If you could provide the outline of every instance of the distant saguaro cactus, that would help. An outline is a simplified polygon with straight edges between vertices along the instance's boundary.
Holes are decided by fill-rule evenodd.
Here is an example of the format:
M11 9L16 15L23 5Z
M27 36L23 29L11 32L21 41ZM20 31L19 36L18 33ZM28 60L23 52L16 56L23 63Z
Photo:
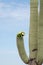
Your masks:
M29 55L29 59L27 56L25 51L23 38L24 34L24 32L21 32L17 34L17 45L19 53L20 56L24 63L31 65L41 65L43 62L43 0L40 0L40 12L38 16L38 0L30 0L30 25L29 38L29 48L30 52Z

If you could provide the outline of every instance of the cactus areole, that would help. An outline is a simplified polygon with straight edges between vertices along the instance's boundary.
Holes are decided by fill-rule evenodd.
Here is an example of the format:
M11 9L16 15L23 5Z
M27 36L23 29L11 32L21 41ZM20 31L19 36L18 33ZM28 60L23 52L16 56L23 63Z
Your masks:
M24 46L24 39L23 41L24 35L26 33L22 32L18 33L17 36L17 46L19 53L19 54L21 58L25 64L34 65L41 65L43 62L43 0L40 0L40 11L38 15L38 0L30 0L30 29L29 33L30 31L29 36L29 48L30 52L29 55L29 59L28 56L26 54Z

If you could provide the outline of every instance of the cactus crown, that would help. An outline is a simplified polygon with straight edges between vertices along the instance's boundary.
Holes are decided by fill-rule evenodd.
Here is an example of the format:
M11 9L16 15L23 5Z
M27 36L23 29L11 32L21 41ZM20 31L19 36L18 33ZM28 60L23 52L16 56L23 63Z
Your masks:
M25 33L23 32L19 32L17 35L17 37L21 37L25 35Z

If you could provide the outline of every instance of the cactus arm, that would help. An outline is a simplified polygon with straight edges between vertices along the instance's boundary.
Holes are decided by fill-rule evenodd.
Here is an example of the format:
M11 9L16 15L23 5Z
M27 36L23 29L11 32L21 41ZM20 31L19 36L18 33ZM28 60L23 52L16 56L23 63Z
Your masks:
M17 36L17 46L19 53L20 56L24 63L28 64L29 60L27 56L25 51L24 46L23 36L18 36L19 34Z

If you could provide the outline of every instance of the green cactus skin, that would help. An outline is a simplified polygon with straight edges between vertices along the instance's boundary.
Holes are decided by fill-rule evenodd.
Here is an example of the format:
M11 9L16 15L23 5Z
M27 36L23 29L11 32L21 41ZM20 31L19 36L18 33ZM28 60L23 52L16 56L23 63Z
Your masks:
M43 63L43 0L40 0L40 10L39 19L39 23L38 34L39 32L38 37L38 57L37 55L38 59L37 59L41 65L42 61Z
M29 61L27 60L29 60L26 54L24 47L24 39L23 41L24 32L20 32L22 33L17 34L17 47L19 51L19 54L21 58L24 62L24 63L28 64Z
M30 58L36 58L37 56L37 50L36 50L32 52L33 49L37 49L37 42L38 44L37 38L38 26L38 0L30 0L30 33L29 40L30 38L29 43L29 45L30 49L29 47L30 51Z

